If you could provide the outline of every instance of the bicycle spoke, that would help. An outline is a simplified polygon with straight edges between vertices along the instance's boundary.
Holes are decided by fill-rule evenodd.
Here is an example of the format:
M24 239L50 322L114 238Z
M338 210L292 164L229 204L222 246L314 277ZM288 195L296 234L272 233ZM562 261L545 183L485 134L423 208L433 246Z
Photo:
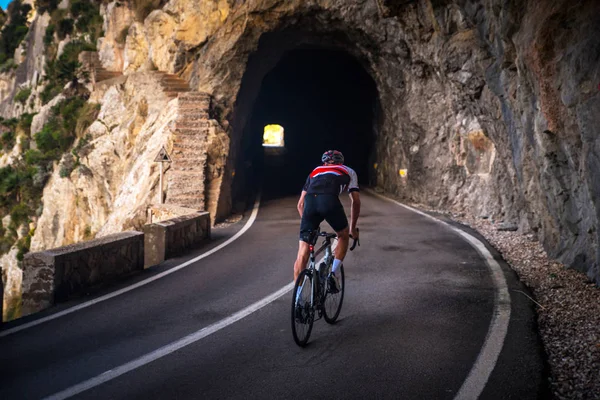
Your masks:
M292 311L292 332L296 343L300 346L306 345L311 332L314 318L311 297L311 292L312 280L311 276L307 271L303 271L296 282L293 294Z
M338 279L340 287L339 292L335 293L330 292L329 288L327 288L324 303L323 309L324 313L324 317L327 322L331 324L335 323L340 313L343 301L345 289L345 279L343 267L342 265L336 274L339 275Z

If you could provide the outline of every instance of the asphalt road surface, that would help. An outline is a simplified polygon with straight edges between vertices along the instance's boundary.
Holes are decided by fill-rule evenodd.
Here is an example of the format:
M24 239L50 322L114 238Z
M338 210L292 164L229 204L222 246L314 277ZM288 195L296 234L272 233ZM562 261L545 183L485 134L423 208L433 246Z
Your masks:
M547 397L544 364L531 301L512 272L488 245L488 249L500 264L500 274L510 297L510 318L505 320L505 335L495 322L500 321L498 287L491 268L475 248L449 227L365 192L360 222L362 245L345 259L346 293L338 324L328 325L322 319L315 323L308 347L299 349L292 339L290 318L291 290L233 322L231 316L291 284L292 266L297 250L299 221L295 197L262 200L255 222L239 238L218 251L175 272L123 294L38 325L7 335L6 330L56 313L169 270L217 246L248 225L249 215L229 228L213 230L214 242L181 258L172 260L99 293L60 305L44 313L5 325L0 333L0 399L66 398L70 395L84 399L310 399L314 398L351 399L447 399L464 398L499 399L534 399ZM467 380L474 382L472 391L459 392Z

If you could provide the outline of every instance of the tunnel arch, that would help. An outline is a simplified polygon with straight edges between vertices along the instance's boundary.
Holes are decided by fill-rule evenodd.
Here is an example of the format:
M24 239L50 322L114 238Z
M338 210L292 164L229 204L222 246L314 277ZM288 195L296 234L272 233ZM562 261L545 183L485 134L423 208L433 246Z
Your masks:
M231 195L234 200L240 200L248 191L248 186L254 186L255 178L250 175L258 171L248 169L247 151L254 152L259 148L260 125L270 123L286 124L276 118L258 121L254 116L257 111L257 104L265 101L261 96L265 83L269 82L281 67L290 57L303 58L299 53L305 53L306 58L317 55L322 59L337 60L337 65L345 63L360 79L361 85L358 92L366 90L369 94L365 105L364 114L368 114L368 130L363 123L364 139L355 147L368 148L367 154L362 154L358 163L352 147L345 143L340 147L346 149L349 162L359 173L362 185L370 182L372 173L366 166L372 162L376 132L381 130L384 118L381 112L380 95L373 67L373 61L367 57L369 53L357 43L367 43L367 39L363 38L359 41L352 39L359 34L342 28L324 31L320 29L306 30L293 26L264 33L260 37L256 50L249 55L240 84L235 103L228 118L231 122L230 133L232 140L229 157L229 167L234 177L231 182ZM310 167L315 167L318 157L327 146L335 146L333 141L325 141L316 145L313 152L298 169L298 173L292 179L299 181L295 193L299 190ZM293 150L295 135L289 124L286 139ZM256 158L249 164L256 167ZM348 80L347 84L352 85L358 83ZM358 138L354 136L349 143Z
M358 173L360 184L365 185L369 183L369 165L372 161L377 93L375 84L370 76L355 58L342 50L315 46L300 46L285 53L275 67L265 76L242 134L236 168L244 174L236 174L237 180L233 186L239 191L248 186L255 187L262 178L262 187L269 195L298 194L309 171L320 163L320 157L323 151L334 148L344 152L347 163ZM286 132L286 146L282 149L266 149L261 146L261 133L264 126L273 123L283 125Z

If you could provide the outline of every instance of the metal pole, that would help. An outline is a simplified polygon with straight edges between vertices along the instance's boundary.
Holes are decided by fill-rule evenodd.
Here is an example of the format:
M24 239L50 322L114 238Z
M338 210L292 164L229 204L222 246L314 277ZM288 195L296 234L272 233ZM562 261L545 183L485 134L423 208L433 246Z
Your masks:
M160 198L159 200L159 204L163 204L163 162L160 162L160 170L159 189L159 194Z

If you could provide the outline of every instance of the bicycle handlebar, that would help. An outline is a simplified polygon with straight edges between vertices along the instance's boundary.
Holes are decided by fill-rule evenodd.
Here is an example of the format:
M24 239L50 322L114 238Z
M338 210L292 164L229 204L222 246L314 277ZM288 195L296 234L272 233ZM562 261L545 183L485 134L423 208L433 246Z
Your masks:
M353 251L357 245L357 243L359 247L360 246L360 242L359 238L354 239L352 236L351 234L350 237L351 238L355 241L353 241L353 245L351 246L350 251ZM357 232L359 232L359 230L357 227Z

